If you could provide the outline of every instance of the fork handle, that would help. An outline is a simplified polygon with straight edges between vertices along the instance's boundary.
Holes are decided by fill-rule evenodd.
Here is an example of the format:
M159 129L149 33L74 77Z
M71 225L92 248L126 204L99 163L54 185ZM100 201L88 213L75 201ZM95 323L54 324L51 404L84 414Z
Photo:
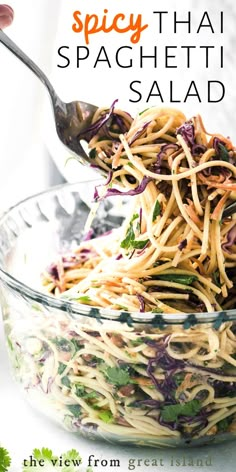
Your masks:
M61 100L56 93L51 83L47 77L41 69L36 65L34 61L29 58L7 35L0 29L0 42L8 49L21 61L37 76L47 89L54 105L58 105L61 104Z

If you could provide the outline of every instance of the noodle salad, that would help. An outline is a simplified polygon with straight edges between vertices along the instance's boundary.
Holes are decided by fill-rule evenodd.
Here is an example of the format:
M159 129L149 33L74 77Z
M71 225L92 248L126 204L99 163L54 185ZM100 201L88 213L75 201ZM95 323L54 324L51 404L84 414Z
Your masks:
M83 240L73 252L60 255L42 274L42 284L47 293L79 305L79 314L69 310L42 313L37 309L28 315L25 309L21 317L28 317L27 328L18 315L13 322L6 320L9 347L17 376L29 396L39 396L41 405L48 404L54 416L69 430L132 444L159 446L170 446L198 441L208 442L208 437L236 434L236 329L233 321L217 323L202 320L209 313L235 309L236 225L235 215L223 219L223 210L236 199L236 152L229 138L207 133L199 115L189 120L178 110L153 108L145 110L134 119L127 113L115 108L115 102L109 110L99 109L94 116L94 121L87 131L90 135L90 155L94 160L94 166L102 167L108 174L107 182L95 188L95 209L105 197L130 196L132 208L121 226L99 237L94 237L90 218ZM160 321L174 315L177 322L156 326L148 321L151 315ZM82 315L107 311L108 316L102 319ZM114 314L116 310L124 318L109 319L109 311ZM131 323L132 316L141 314L144 321ZM183 320L191 318L193 322L185 326Z
M236 297L235 281L236 273L236 216L222 219L223 210L236 198L236 152L230 140L218 134L207 133L199 115L188 122L182 113L174 109L149 108L132 120L128 114L114 108L114 103L109 111L98 110L89 129L92 138L89 143L90 154L94 159L94 165L105 169L109 176L105 185L95 188L95 200L99 201L109 196L133 196L133 213L127 216L121 228L99 238L90 239L91 231L73 254L66 254L43 273L43 284L50 293L93 306L129 311L176 313L210 312L235 308Z

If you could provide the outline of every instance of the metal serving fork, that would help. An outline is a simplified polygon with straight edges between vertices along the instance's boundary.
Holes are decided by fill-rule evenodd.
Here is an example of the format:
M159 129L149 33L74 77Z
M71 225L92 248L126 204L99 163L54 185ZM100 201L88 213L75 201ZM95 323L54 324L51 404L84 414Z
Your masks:
M93 117L98 107L91 104L80 101L73 101L69 103L65 103L60 99L48 78L44 73L2 30L0 30L0 42L5 46L19 59L38 77L48 90L50 96L54 114L54 119L58 136L63 143L76 157L82 164L90 165L94 162L85 151L81 144L81 140L89 141L86 138L86 130L91 123ZM104 169L100 172L104 174ZM79 139L76 138L79 134Z

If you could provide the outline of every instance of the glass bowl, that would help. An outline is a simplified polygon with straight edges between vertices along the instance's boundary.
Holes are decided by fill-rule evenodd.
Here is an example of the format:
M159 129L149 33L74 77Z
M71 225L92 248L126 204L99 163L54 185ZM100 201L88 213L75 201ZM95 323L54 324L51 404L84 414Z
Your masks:
M1 301L5 334L14 377L30 402L39 410L70 431L92 439L103 439L109 442L157 447L175 447L200 445L219 442L236 438L236 311L180 315L132 313L96 308L55 298L42 292L40 281L40 273L60 253L73 249L80 241L88 212L89 194L94 187L94 182L67 184L24 200L4 214L0 220L0 261ZM98 234L121 222L121 216L114 211L115 198L103 202L94 225Z

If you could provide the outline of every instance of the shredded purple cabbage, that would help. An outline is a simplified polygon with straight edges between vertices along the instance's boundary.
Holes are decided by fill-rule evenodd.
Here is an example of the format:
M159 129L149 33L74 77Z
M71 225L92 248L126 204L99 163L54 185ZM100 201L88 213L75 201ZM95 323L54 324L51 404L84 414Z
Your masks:
M235 224L227 234L227 241L223 244L222 245L222 249L227 252L230 253L230 250L229 250L236 242L236 222Z
M82 241L87 241L93 238L94 234L94 232L93 228L90 228L88 232L86 233L82 239Z
M205 145L199 144L194 144L192 147L192 154L194 157L204 153L206 152L207 148Z
M151 407L159 409L162 405L163 407L163 402L158 400L152 399L151 398L149 399L136 401L135 404L135 406L144 406Z
M108 173L107 180L103 183L96 186L95 185L94 195L93 197L96 202L99 198L98 187L109 185L109 183L110 183L112 179L113 173L114 172L110 171Z
M140 136L141 136L147 127L150 123L151 122L147 122L138 130L137 131L128 143L130 147Z
M57 265L54 263L52 263L46 270L51 277L56 280L59 280L59 274Z
M142 219L142 215L143 211L141 206L139 212L139 223L140 231L141 233Z
M156 163L152 165L150 169L151 171L156 173L159 174L161 173L161 168L162 160L166 154L166 150L167 151L170 149L174 149L172 150L176 151L179 149L179 145L178 145L174 143L169 143L163 145L160 151L157 155L157 159Z
M145 312L145 301L143 296L139 294L138 293L137 297L140 303L140 312Z
M203 153L207 150L206 146L199 144L195 142L195 134L194 127L193 123L189 122L186 122L176 130L176 133L181 135L191 150L193 156L196 156Z
M167 143L169 144L164 144L161 149L157 156L157 162L161 164L161 161L163 157L165 157L167 151L171 149L175 150L173 151L178 151L179 149L179 145L174 143Z
M119 127L120 133L124 134L127 130L127 128L124 122L122 117L118 115L114 114L113 119L113 123L117 125Z
M86 136L87 141L90 141L99 131L102 128L106 125L113 114L115 106L118 101L118 99L116 99L112 104L108 112L103 115L94 123L89 126L89 127L78 134L77 139L82 139L85 134Z
M150 181L153 180L152 178L145 176L144 177L139 185L135 188L128 191L123 192L117 189L113 188L109 188L107 191L107 192L104 197L100 197L99 201L100 200L107 197L120 195L123 196L134 196L139 194L143 192Z
M191 149L195 144L195 140L194 127L192 123L190 122L186 122L176 130L176 134L180 134Z
M167 344L168 344L169 336L158 342L153 340L149 340L145 341L147 345L155 349L156 351L156 357L149 359L146 372L153 383L158 390L162 392L165 397L165 401L175 405L176 401L174 398L173 393L176 389L176 384L173 375L178 369L182 370L185 366L185 362L181 360L174 359L170 357L166 350ZM155 367L159 367L163 369L166 373L165 379L161 381L157 380L153 372Z
M96 169L100 169L100 167L98 165L94 164L90 164L90 167Z
M233 382L226 382L218 380L213 379L209 379L208 381L213 387L215 391L215 395L217 398L230 397L235 396L235 383Z
M186 249L187 243L187 239L183 239L185 240L182 240L178 246L178 249L182 251L185 247Z

